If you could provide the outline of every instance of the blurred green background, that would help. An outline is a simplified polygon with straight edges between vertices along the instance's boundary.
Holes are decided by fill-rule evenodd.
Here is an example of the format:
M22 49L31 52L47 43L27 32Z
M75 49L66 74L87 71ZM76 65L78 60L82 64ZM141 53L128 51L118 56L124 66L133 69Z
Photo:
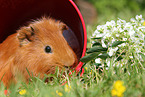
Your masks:
M106 21L115 20L119 18L124 19L128 21L131 18L141 14L142 14L144 18L145 16L145 0L75 0L75 1L79 7L81 11L84 18L85 18L86 24L96 25L100 24L104 24ZM88 13L89 12L91 12L92 10L92 13ZM89 7L93 6L92 7L92 8ZM89 5L86 4L88 3ZM90 16L93 15L92 17ZM95 17L96 19L93 18ZM92 21L94 22L89 22ZM88 8L88 12L87 11ZM86 13L85 11L86 9ZM92 20L89 20L90 19Z

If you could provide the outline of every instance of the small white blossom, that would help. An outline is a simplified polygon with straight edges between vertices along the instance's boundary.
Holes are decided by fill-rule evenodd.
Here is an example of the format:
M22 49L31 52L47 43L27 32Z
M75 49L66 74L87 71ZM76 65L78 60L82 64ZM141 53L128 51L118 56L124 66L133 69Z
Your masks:
M111 27L115 26L115 21L113 20L112 19L109 23L107 20L106 25L107 27Z
M132 59L133 59L133 56L128 56Z
M105 39L112 36L111 35L110 33L106 33L103 37L103 39Z
M107 53L110 57L111 57L116 54L116 51L120 53L121 54L125 52L125 53L130 54L134 53L141 61L141 56L137 53L144 53L145 51L145 26L143 26L144 19L143 19L142 15L136 15L136 17L135 18L131 18L129 22L124 21L126 20L119 19L115 22L114 20L110 21L107 21L105 25L98 25L96 30L93 34L93 36L94 38L101 37L103 38L100 40L96 40L92 42L95 43L95 41L99 41L104 48L108 48ZM122 59L121 61L117 63L113 63L113 66L118 66L122 64L127 64L128 62L127 58L133 59L133 57L132 55L128 55L127 57L126 55L126 59ZM116 42L117 41L125 41L125 42L120 44L115 47L111 47L114 42ZM94 61L97 63L103 63L103 60L102 60L98 58ZM110 61L108 60L104 60L105 63L107 63L107 66L110 66ZM132 64L134 64L133 61ZM125 56L124 54L123 56Z
M116 34L116 37L119 37L119 34Z
M117 40L113 37L112 36L113 40L112 38L112 43L113 43Z
M126 43L125 43L120 44L124 47L125 45L126 47Z
M134 35L135 31L134 30L130 30L129 33L130 36Z
M126 40L128 39L123 37L123 41L128 41Z
M142 15L136 15L136 18L137 20L142 19Z
M107 48L106 43L105 45L104 40L101 40L102 46L102 47Z
M137 21L133 18L131 18L130 20L131 22L135 22Z
M110 68L110 61L108 60L106 60L108 68L109 66Z
M110 48L109 49L109 53L108 51L109 56L112 56L118 49L118 47L114 48L116 49Z
M104 36L104 34L99 34L95 36L97 37L95 38L102 37Z
M97 28L97 30L102 30L103 26L104 25L98 25Z
M118 47L123 47L127 45L126 43L121 43L123 44L118 45Z
M97 30L93 33L95 34L99 34L101 33Z
M100 58L96 58L98 59L95 59L95 63L101 63L101 59Z

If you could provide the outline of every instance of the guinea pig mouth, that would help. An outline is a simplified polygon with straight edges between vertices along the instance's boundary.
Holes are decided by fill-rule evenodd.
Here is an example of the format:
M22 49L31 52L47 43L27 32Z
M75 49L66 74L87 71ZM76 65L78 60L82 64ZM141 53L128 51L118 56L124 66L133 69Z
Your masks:
M65 69L68 70L74 69L74 67L72 66L64 66Z
M69 71L70 70L73 68L70 66L64 66L65 70Z
M78 65L78 60L76 60L73 65L68 68L73 69Z
M54 74L57 69L58 66L60 73L63 69L63 71L71 72L70 71L74 70L78 63L77 61L75 62L74 63L74 64L70 66L62 65L64 66L56 64L56 66L53 66L45 71L46 74Z
M68 72L69 72L75 69L76 65L71 65L73 66L64 66L65 70Z
M66 66L57 66L59 67L55 66L53 67L52 67L46 70L45 73L48 74L54 74L58 69L61 73L62 70L67 71L69 71L70 67Z

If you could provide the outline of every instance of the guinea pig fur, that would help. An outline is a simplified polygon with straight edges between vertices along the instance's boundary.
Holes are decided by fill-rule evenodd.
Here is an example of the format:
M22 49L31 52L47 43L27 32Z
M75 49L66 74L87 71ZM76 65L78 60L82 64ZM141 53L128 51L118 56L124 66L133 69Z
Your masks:
M16 83L17 81L21 79L21 80L28 81L30 77L29 74L33 73L33 76L37 76L39 75L41 79L42 78L44 77L44 74L52 74L55 72L55 68L57 67L61 70L67 67L74 67L76 66L78 62L77 57L76 55L63 36L63 30L65 30L69 28L63 23L59 21L53 20L55 19L49 18L43 17L43 18L36 21L31 22L28 26L21 27L17 32L11 35L5 40L0 45L0 80L3 82L5 86L10 87L8 86L12 83ZM27 71L28 69L29 73Z

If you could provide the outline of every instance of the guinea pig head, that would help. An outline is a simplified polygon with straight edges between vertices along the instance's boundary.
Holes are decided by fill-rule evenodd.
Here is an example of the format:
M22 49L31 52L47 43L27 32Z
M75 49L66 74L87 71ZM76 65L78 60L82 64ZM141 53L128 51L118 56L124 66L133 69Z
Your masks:
M69 28L63 23L50 18L42 18L41 20L35 21L31 23L26 27L19 28L21 29L16 32L18 32L17 37L20 44L19 48L16 55L15 61L14 63L16 68L20 71L21 71L26 77L28 73L26 70L27 67L28 71L33 73L33 75L37 76L39 73L41 78L45 74L55 73L56 66L57 68L58 66L60 70L66 68L71 67L71 68L76 66L78 62L77 57L76 55L63 36L63 30L65 30ZM15 71L17 71L16 69L15 67Z

